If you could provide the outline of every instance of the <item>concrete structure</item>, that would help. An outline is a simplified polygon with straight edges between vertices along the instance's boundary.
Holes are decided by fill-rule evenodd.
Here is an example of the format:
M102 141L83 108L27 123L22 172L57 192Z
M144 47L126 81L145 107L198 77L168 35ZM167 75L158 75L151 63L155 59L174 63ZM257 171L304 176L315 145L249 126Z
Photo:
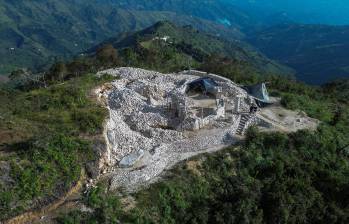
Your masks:
M265 83L260 83L253 85L244 87L248 93L249 94L256 100L256 104L260 105L258 106L263 106L269 104L270 104L270 99L268 91Z

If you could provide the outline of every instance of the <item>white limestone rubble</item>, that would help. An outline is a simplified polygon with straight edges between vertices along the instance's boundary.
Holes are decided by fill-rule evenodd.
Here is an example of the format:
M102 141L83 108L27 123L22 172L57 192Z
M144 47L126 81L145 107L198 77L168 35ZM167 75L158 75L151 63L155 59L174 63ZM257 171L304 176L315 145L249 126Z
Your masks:
M122 188L128 191L133 191L158 179L162 172L182 160L201 153L216 151L236 142L236 133L239 128L244 130L259 121L256 116L245 116L241 120L242 114L248 114L254 101L246 91L228 79L216 75L195 71L188 71L172 74L162 74L157 72L134 68L118 68L100 71L97 75L109 74L119 78L108 84L108 88L102 87L97 92L99 97L105 100L110 114L105 126L105 136L107 148L101 160L100 168L111 177L111 189ZM219 85L213 95L209 97L203 94L189 96L187 92L189 83L203 77L210 77ZM123 159L132 157L141 151L143 155L136 158L137 162L133 161L130 167L118 164Z

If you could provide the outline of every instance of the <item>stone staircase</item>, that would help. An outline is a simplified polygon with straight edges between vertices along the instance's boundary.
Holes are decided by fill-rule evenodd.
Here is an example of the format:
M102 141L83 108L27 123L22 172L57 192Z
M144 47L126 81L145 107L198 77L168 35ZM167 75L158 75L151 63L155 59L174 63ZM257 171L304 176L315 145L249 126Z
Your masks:
M236 133L238 135L243 135L244 132L247 124L248 122L252 117L252 115L248 114L242 114L240 120Z

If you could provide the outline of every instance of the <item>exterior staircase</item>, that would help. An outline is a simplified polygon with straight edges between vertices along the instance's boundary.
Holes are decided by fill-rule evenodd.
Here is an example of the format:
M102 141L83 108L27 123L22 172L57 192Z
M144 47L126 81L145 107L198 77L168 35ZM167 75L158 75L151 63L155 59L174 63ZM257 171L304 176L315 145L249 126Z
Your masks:
M252 115L248 114L242 114L240 120L236 133L238 135L243 135L244 131L246 127L247 122L252 118Z

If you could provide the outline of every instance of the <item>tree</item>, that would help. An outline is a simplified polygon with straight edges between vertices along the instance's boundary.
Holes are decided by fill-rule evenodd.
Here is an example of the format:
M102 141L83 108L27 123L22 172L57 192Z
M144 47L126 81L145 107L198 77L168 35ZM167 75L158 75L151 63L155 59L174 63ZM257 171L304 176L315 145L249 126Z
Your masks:
M12 71L10 75L9 74L9 78L12 80L14 80L18 79L23 78L24 74L25 76L26 70L24 69L18 69L13 71Z
M83 61L79 60L75 60L69 64L68 64L67 68L68 67L69 72L70 72L76 76L77 77L81 75L83 73L89 70L89 65Z
M118 53L116 49L110 44L107 44L96 50L96 57L97 59L102 65L107 66L114 65L119 63Z
M37 84L41 84L42 85L46 88L47 87L45 82L43 81L41 81L42 75L38 74L35 75L31 73L32 72L26 69L20 69L12 71L9 77L12 81L16 81L20 85L27 84L30 82Z
M131 48L128 48L124 49L122 53L124 58L125 63L126 61L127 66L136 66L138 62L138 56L136 52Z
M68 71L65 63L61 62L58 62L53 65L52 66L49 71L46 75L46 79L47 78L51 81L53 81L58 80L63 81L66 76L68 73Z

